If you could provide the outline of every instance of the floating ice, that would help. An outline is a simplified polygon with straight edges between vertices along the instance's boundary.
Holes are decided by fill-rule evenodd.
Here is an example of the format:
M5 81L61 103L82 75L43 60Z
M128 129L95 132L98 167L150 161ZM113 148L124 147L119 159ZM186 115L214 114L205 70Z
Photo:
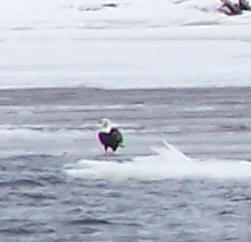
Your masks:
M154 155L143 157L137 157L130 162L125 162L121 163L112 161L84 160L80 161L76 164L72 164L64 166L64 171L71 176L86 179L96 179L119 180L133 179L142 180L158 180L173 179L177 178L181 179L186 178L194 179L199 178L237 179L244 179L251 178L251 164L246 161L212 160L207 160L201 161L192 159L181 152L175 147L164 141L164 146L159 148L155 148L156 155Z

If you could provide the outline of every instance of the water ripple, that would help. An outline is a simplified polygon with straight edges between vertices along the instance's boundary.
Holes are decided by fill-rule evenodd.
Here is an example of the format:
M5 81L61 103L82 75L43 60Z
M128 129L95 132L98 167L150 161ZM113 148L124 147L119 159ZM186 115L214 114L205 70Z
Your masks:
M19 186L26 187L33 187L37 186L42 187L44 186L44 184L37 180L32 179L28 178L20 178L22 179L17 179L5 181L0 181L0 187L5 187L16 186L21 187Z
M38 200L37 199L41 200L44 199L56 200L57 198L57 194L51 192L47 193L43 192L26 192L21 194L23 195L21 196L34 199Z
M13 225L13 222L10 218L9 220L5 220L1 221L2 225L0 229L0 233L6 233L12 235L24 235L40 233L53 233L56 231L55 228L51 227L44 223L29 222L20 220L19 222L17 219Z
M86 218L85 218L81 218L77 219L73 219L69 221L69 224L74 225L111 225L112 223L110 221L103 219Z

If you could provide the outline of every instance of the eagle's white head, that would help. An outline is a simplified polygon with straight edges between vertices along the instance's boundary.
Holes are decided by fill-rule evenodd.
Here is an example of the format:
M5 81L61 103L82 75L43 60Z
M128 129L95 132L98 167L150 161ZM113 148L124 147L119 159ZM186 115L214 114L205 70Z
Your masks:
M109 133L111 129L111 121L108 119L104 118L100 120L101 127L101 131L107 133Z

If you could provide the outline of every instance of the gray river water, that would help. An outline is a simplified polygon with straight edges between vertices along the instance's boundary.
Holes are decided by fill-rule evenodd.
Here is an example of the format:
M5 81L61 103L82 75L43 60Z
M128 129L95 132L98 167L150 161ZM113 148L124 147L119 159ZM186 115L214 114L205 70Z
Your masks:
M226 179L175 177L159 177L159 171L152 174L153 179L144 179L144 173L150 170L146 167L139 168L140 180L136 175L114 180L112 173L100 178L69 175L65 167L76 164L80 161L99 162L109 161L107 165L134 163L139 159L156 155L151 147L163 147L162 142L166 140L192 159L203 160L206 165L212 160L219 160L227 164L251 159L251 88L123 90L105 90L86 88L62 89L37 89L1 90L0 101L0 150L0 241L150 241L168 241L172 242L187 241L251 241L250 227L251 201L250 174L238 179L230 177ZM114 154L105 154L96 137L98 120L104 117L110 118L124 135L125 147ZM163 169L162 164L156 160L155 170ZM221 175L224 177L224 168Z

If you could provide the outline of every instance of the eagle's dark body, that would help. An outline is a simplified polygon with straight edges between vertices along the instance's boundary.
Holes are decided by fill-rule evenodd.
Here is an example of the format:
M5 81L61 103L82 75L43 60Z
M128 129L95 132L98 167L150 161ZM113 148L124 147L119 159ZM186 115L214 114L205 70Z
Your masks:
M104 132L100 132L98 133L98 137L102 145L104 146L106 152L109 147L114 151L116 151L119 146L122 146L123 139L122 135L118 129L116 128L112 128L109 133Z

